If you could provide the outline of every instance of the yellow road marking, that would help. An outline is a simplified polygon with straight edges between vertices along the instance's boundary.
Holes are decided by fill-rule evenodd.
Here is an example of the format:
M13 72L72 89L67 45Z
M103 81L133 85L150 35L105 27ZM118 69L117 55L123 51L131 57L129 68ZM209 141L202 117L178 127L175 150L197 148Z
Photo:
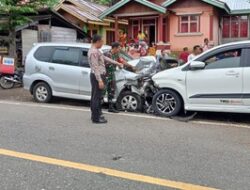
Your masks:
M51 158L47 157L30 154L19 152L4 149L0 149L0 155L17 158L33 161L52 165L76 169L93 173L100 173L105 174L109 176L120 178L133 181L146 183L156 185L184 190L215 190L217 189L196 185L174 181L158 178L142 175L134 173L125 172L107 168L90 165L79 163L68 161Z

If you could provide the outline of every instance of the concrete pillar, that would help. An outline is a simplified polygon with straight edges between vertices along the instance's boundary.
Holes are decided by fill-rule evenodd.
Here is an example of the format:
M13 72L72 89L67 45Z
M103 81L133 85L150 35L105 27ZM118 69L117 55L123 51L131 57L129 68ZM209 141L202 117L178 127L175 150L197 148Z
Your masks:
M118 21L118 17L115 17L115 40L116 42L119 41L119 28Z
M158 42L163 41L163 16L164 15L160 14L158 20Z

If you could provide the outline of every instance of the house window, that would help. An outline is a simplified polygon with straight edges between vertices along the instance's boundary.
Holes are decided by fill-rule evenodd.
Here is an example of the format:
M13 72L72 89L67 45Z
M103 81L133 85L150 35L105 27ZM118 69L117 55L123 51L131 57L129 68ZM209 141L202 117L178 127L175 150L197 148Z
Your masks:
M223 30L222 34L223 38L247 38L248 36L248 16L227 16L223 17Z
M51 42L51 33L48 31L41 30L40 32L39 30L39 37L38 41L41 42Z
M200 32L199 25L200 27L200 16L196 15L187 15L183 16L180 16L179 19L179 33L195 33Z
M106 31L106 44L111 45L113 41L114 43L115 40L115 31Z

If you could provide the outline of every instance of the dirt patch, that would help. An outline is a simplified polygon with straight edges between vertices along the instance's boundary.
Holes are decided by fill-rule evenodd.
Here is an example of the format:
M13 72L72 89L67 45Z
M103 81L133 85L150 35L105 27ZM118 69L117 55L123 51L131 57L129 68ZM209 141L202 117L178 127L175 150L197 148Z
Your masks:
M15 101L28 102L33 101L32 95L27 91L22 88L16 88L5 90L0 88L0 100L6 100Z
M25 90L22 88L16 88L5 90L0 88L0 100L16 101L23 102L34 102L33 96L31 95L29 91ZM89 105L89 101L74 100L70 99L60 98L56 98L54 97L52 101L52 103L57 104L69 105L74 106L83 106L88 107Z

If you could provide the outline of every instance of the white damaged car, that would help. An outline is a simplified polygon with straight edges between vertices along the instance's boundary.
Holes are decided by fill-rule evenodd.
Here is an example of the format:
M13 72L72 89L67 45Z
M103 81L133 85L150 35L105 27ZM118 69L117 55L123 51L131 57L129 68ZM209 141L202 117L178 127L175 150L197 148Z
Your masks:
M250 113L250 41L246 41L222 45L214 48L198 56L193 60L179 67L160 72L153 76L153 81L158 91L154 96L153 99L152 105L155 112L163 116L175 116L180 112L182 108L187 111L200 111L223 112Z

